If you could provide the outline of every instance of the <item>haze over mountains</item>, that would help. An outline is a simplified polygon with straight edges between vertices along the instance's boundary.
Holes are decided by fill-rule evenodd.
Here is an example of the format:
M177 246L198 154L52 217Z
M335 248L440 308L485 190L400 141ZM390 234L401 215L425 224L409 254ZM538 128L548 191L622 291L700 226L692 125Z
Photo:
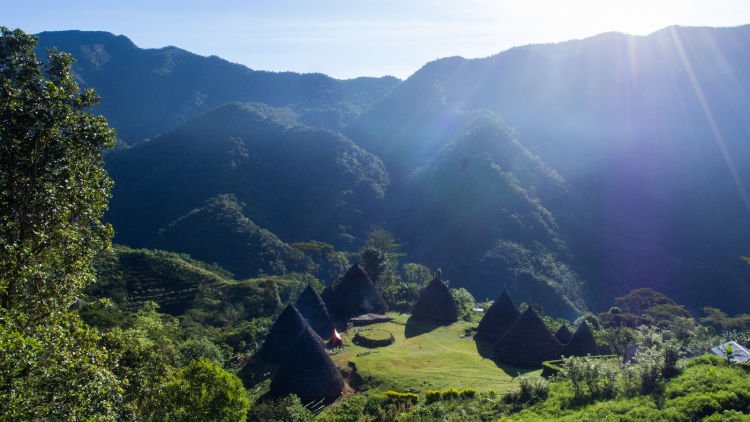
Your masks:
M293 270L307 259L287 244L312 239L331 243L341 250L357 248L370 228L383 225L403 244L408 260L442 268L454 286L465 286L478 298L495 297L505 285L516 296L541 302L549 313L568 315L609 303L611 298L636 287L651 286L695 308L711 304L736 313L750 298L750 269L738 257L750 254L750 211L744 184L750 180L750 26L731 28L667 28L645 37L608 33L578 41L520 47L483 59L446 58L429 63L403 82L393 78L361 78L343 81L320 75L254 71L213 57L201 57L174 47L141 50L126 38L105 33L72 31L40 33L40 48L56 46L77 58L74 70L82 85L95 88L104 101L96 110L106 116L128 146L108 154L108 168L116 183L109 215L120 243L186 252L198 259L219 263L240 277Z

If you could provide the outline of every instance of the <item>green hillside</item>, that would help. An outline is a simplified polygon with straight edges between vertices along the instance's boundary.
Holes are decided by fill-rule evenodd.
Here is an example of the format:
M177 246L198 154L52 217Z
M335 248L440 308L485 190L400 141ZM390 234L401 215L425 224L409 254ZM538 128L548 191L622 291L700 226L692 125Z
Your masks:
M155 247L158 231L218 195L230 194L246 206L242 213L259 226L273 233L286 242L318 240L341 245L351 245L351 241L365 233L370 223L362 216L383 199L389 178L379 159L358 146L341 134L297 124L294 112L258 104L229 104L197 118L158 138L108 155L107 169L116 182L107 219L116 227L116 241L138 247Z
M159 230L155 243L158 248L185 253L206 262L221 262L224 267L240 277L253 277L263 274L283 274L287 272L304 272L311 262L303 253L284 243L272 233L260 227L243 215L243 207L233 195L220 195L210 199L203 205L193 210Z

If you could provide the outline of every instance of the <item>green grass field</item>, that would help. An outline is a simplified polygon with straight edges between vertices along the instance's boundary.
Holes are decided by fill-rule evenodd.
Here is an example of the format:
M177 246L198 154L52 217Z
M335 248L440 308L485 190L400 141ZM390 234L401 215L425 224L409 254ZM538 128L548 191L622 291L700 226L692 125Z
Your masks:
M351 342L355 330L344 333L344 348L342 352L331 357L339 367L346 367L349 361L353 362L371 390L377 391L414 389L422 392L429 389L472 388L480 392L492 389L499 393L505 392L516 383L512 378L529 371L508 367L501 367L491 360L482 358L473 339L462 337L467 329L476 325L465 322L458 322L448 326L435 328L418 324L409 324L410 337L406 336L408 314L391 314L395 319L391 322L375 324L366 327L390 331L396 339L395 344L385 347L370 349L358 346ZM541 374L539 369L532 374Z

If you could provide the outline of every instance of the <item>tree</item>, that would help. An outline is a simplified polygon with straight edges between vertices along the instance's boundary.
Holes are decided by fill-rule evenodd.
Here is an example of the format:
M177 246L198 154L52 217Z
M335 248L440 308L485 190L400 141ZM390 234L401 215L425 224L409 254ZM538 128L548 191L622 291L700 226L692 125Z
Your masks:
M46 65L41 66L34 52L37 39L18 30L12 31L2 27L0 39L0 243L0 306L6 312L27 314L30 325L54 312L67 309L76 299L84 286L93 281L92 260L97 252L109 247L112 234L111 226L100 223L112 184L103 167L102 151L114 145L114 132L103 117L94 115L88 111L99 99L91 88L81 92L70 71L72 59L69 55L51 51Z
M192 362L178 373L177 377L165 387L165 398L162 403L163 415L159 415L158 419L181 421L203 420L230 421L245 421L250 406L250 402L242 383L238 377L225 371L218 365L205 359L201 358Z
M459 312L458 313L459 317L465 321L472 321L475 314L474 309L476 302L475 298L466 289L462 288L456 289L450 289L451 294L452 294L457 306Z
M109 247L113 229L100 221L106 205L112 183L103 168L102 151L114 144L114 133L103 118L87 111L99 100L93 90L80 91L71 73L71 56L51 51L44 66L33 52L38 39L21 31L0 27L0 404L0 420L48 420L112 417L116 412L121 391L118 380L107 368L110 364L108 355L99 345L101 339L98 333L85 325L70 308L86 285L93 281L92 261L96 253Z
M398 259L402 254L397 252L401 247L389 232L381 228L376 228L370 232L364 246L359 255L361 264L365 270L378 287L382 289L398 284L400 282L397 274L398 264Z

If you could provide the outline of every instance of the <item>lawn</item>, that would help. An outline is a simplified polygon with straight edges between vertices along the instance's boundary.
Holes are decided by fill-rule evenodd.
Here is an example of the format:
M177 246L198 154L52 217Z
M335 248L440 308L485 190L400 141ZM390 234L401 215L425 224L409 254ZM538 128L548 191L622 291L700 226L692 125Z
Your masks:
M390 346L371 349L352 344L355 328L344 334L344 351L332 356L335 363L340 367L346 367L349 362L353 362L369 387L377 391L394 390L403 391L409 389L424 391L429 389L472 388L480 392L492 389L499 393L505 392L515 384L513 377L529 371L503 366L499 366L494 362L481 356L474 341L469 338L463 338L465 330L476 325L468 322L458 322L449 326L433 327L410 323L407 330L407 319L410 315L400 314L392 314L394 321L370 325L365 328L382 329L392 333L396 341ZM541 370L535 370L532 374L540 374Z

